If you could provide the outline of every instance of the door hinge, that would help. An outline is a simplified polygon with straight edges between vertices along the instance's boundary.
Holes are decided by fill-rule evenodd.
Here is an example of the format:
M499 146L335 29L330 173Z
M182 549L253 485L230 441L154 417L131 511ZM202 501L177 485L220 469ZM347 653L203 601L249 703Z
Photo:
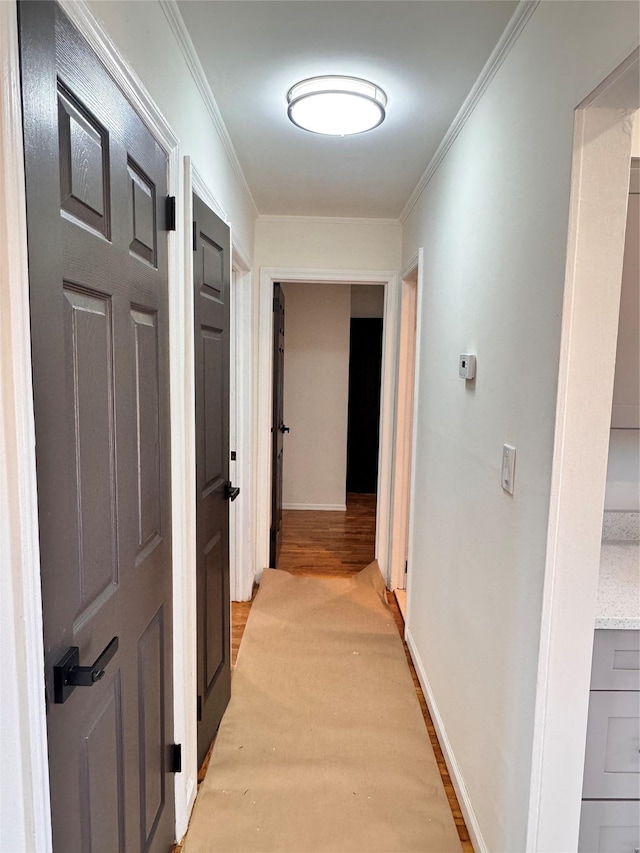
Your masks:
M202 697L198 695L197 700L197 720L199 723L202 719Z
M193 251L197 251L197 230L196 221L194 220L192 224L192 235L193 247Z
M176 231L176 196L167 196L166 201L166 231Z
M176 773L180 773L182 770L182 744L170 744L170 749L169 772Z
M236 451L230 451L230 459L231 461L235 461L237 460L237 456Z
M405 561L405 566L404 571L406 576L408 573L408 561Z

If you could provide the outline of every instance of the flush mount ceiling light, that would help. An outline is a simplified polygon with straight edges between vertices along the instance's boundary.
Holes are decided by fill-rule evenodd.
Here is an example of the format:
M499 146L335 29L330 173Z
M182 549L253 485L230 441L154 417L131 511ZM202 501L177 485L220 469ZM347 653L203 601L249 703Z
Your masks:
M292 87L287 94L288 108L288 116L292 122L303 129L320 134L342 136L361 133L379 126L384 119L387 100L385 92L374 84L363 79L343 76L321 76L303 80Z

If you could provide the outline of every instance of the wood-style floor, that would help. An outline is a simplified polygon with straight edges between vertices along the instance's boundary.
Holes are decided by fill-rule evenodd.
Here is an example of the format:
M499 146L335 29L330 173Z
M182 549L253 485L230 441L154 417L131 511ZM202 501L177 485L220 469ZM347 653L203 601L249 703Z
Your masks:
M376 513L375 509L376 495L348 495L346 512L320 511L284 510L282 521L282 544L277 567L294 574L314 575L323 574L347 577L359 571L374 559Z
M278 567L294 574L347 577L358 572L374 559L375 537L375 496L363 495L348 495L346 512L307 511L283 511L282 546ZM387 599L403 641L405 653L427 729L464 853L474 853L473 848L415 669L404 639L404 622L394 594L387 591ZM232 662L234 666L252 602L233 602L232 607Z

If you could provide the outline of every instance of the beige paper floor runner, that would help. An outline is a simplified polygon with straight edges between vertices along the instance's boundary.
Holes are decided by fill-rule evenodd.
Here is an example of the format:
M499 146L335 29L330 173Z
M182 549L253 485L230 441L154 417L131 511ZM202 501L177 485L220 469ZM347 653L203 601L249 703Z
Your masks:
M200 788L185 845L185 853L338 853L345 850L354 853L448 853L461 848L393 617L384 600L382 580L375 562L353 579L317 579L267 569L249 617L232 682L232 698L220 728L206 777Z

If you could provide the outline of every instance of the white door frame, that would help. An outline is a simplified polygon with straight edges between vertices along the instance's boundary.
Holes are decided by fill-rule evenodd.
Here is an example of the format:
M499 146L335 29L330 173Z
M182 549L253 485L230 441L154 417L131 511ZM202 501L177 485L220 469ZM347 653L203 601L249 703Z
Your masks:
M597 588L615 362L630 169L633 112L639 108L639 62L637 50L576 109L568 247L563 311L555 437L541 628L528 827L526 850L544 853L577 849Z
M12 689L4 691L2 702L2 732L0 738L0 759L6 771L0 784L0 821L3 849L50 851L52 846L45 705L41 591L30 332L29 291L21 95L16 2L0 2L0 62L3 84L0 88L0 339L3 343L0 353L0 560L1 579L0 614L3 641L0 645L0 664Z
M253 460L252 399L253 351L252 275L250 258L235 240L232 231L232 288L231 391L230 448L236 453L236 460L230 462L230 477L235 486L240 488L240 497L231 504L230 523L230 588L232 601L247 601L251 599L253 588L252 572L243 571L243 566L251 569L253 558Z
M423 260L423 249L419 250L402 272L401 281L397 378L397 387L392 514L392 532L390 540L390 567L391 589L405 589L405 563L408 559L409 541L409 522L411 506L411 491L415 436L418 384L417 380L419 319L421 304Z
M255 539L255 576L259 577L263 569L269 566L269 539L271 496L271 439L273 362L272 349L273 323L273 286L275 282L358 285L363 284L385 285L383 336L379 465L375 554L386 582L391 583L388 571L391 528L391 504L393 481L393 465L396 391L396 372L398 340L399 292L399 275L392 271L339 270L292 268L261 268L259 281L257 354L258 358L257 379L256 440Z

